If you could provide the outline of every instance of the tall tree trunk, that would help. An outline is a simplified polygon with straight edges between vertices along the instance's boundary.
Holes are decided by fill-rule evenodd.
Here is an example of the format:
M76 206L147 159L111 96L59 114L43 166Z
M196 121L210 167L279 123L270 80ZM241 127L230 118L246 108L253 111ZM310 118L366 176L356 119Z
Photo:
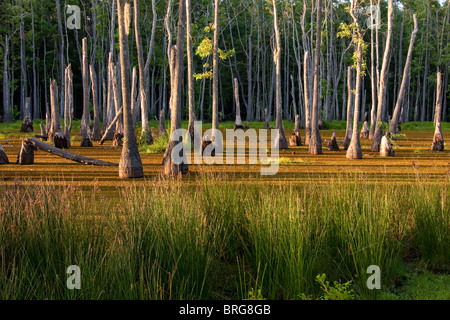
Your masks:
M25 48L25 39L24 24L22 20L19 24L20 32L19 30L20 36L20 63L21 67L20 68L21 72L20 87L20 116L22 120L24 118L25 100L25 99L27 95L27 75L26 71Z
M33 58L33 90L33 119L35 119L39 118L40 114L39 102L37 96L37 81L36 60L36 55L35 38L34 17L33 1L30 1L31 8L32 24L32 36Z
M375 112L377 104L377 90L378 88L376 71L374 45L374 29L372 26L371 31L371 84L372 94L371 92L372 100L371 98L372 103L370 115L371 117L370 119L371 123L369 133L369 139L373 139L376 124L375 123ZM371 7L372 5L372 0L370 1ZM377 26L374 27L377 28Z
M98 141L101 139L100 124L100 112L98 104L98 99L97 80L97 76L94 69L92 65L90 65L89 68L91 81L92 91L93 102L94 120L93 128L91 138L94 141Z
M426 10L427 10L426 30L425 32L426 36L425 47L425 59L423 80L422 91L422 105L421 120L422 122L426 121L426 111L427 83L428 79L429 63L429 51L428 46L429 36L428 38L429 32L429 26L430 10L429 5Z
M141 133L140 142L149 145L153 143L153 139L149 125L148 116L148 109L147 92L148 80L146 83L145 79L146 79L144 62L143 57L143 49L141 39L139 20L139 0L134 0L134 21L135 33L137 52L139 71L139 92L141 108L141 113L142 129Z
M389 57L391 46L392 39L393 21L393 0L388 0L388 26L387 33L386 42L382 65L381 71L379 88L378 95L377 117L376 120L377 121L373 139L371 147L371 151L375 152L379 152L380 148L382 133L382 128L381 123L384 119L384 115L386 110L385 96L388 88L387 78L388 78L389 61Z
M434 120L435 124L435 131L432 144L431 146L431 150L438 151L443 151L444 149L444 141L441 128L442 101L442 95L443 97L442 89L442 85L441 72L437 72L437 93L435 109L435 116Z
M58 101L58 87L55 80L53 80L50 85L51 110L52 115L51 118L51 126L48 134L48 138L54 143L55 147L60 148L68 148L67 140L63 133L61 128L60 113Z
M188 92L188 103L189 113L188 130L191 137L191 141L194 141L194 123L196 119L195 116L195 104L194 97L195 93L194 88L193 74L194 70L193 53L193 49L191 29L191 0L186 0L186 27L187 49L187 58L188 68L187 72Z
M283 124L282 119L282 110L283 112L282 103L281 80L281 43L279 31L278 26L278 18L277 11L276 0L272 0L273 4L274 21L275 45L273 54L274 58L275 70L276 75L275 88L275 94L276 116L276 129L278 129L278 135L275 139L275 145L280 149L288 149L288 143L285 136Z
M65 104L64 127L64 134L67 140L68 147L70 147L70 139L72 126L73 112L73 83L72 78L73 76L70 63L65 70L65 101L64 106Z
M144 76L145 96L148 97L149 95L149 74L150 62L152 58L154 46L157 18L156 7L155 0L152 0L152 15L153 13L152 28L150 41L149 48L147 53L147 57L144 69ZM152 107L150 111L153 114L157 113L154 109L153 104L153 102L151 105ZM148 98L147 99L147 110L148 112L148 107L150 102ZM152 84L153 82L153 78L155 67L153 68L152 77ZM154 89L154 85L152 85L153 90Z
M252 68L253 64L252 60L253 56L253 45L252 41L254 25L253 23L254 19L253 17L254 13L254 9L253 6L250 10L251 19L250 26L250 32L248 36L248 43L247 62L247 81L248 79L247 88L247 122L254 120L253 111L253 77L253 72Z
M120 51L121 73L122 101L123 105L124 133L124 141L119 164L119 178L138 178L143 177L143 168L137 146L131 110L130 81L129 78L130 68L128 38L130 26L129 12L130 8L129 0L117 0L118 14L119 36Z
M414 28L412 32L406 61L403 73L403 76L399 93L395 107L390 125L390 129L389 129L391 133L396 134L397 130L398 122L406 91L406 87L409 80L409 76L412 57L412 53L415 40L418 29L417 14L413 14L414 24Z
M240 109L239 92L238 82L237 78L234 78L234 93L236 108L236 113L234 130L240 129L244 129L243 125L242 124Z
M62 28L62 24L61 11L60 0L55 0L56 2L57 15L58 25L59 43L58 54L59 58L60 84L61 89L60 96L60 102L59 111L62 115L64 106L63 107L64 101L64 75L65 71L64 64L64 38Z
M80 134L82 137L82 145L84 145L83 140L90 140L90 131L91 121L89 107L89 96L90 96L89 77L88 56L87 49L87 39L86 37L82 39L82 73L83 95L83 112L80 127ZM87 141L86 146L90 145Z
M166 149L163 160L163 171L165 175L169 175L188 174L188 166L184 151L183 149L179 154L173 154L175 148L178 144L183 143L182 140L176 140L174 136L174 132L181 127L181 90L183 66L183 61L184 43L185 31L186 15L185 0L180 0L179 5L179 13L178 28L177 41L176 45L171 47L171 59L174 64L171 88L171 126L169 142ZM174 162L174 158L178 158L182 160L178 162Z
M309 145L310 141L311 133L311 102L310 97L308 72L309 68L308 63L309 55L309 51L306 51L304 55L304 66L303 71L304 81L304 97L305 103L304 101L305 111L305 144Z
M361 96L361 74L362 70L363 50L362 48L363 44L363 34L362 36L359 23L355 14L357 4L357 0L352 0L352 7L350 13L356 26L356 44L357 60L356 73L355 96L354 110L353 129L352 136L350 144L347 150L346 157L348 159L362 159L362 152L360 143L359 132L359 115Z
M354 111L355 104L354 103L354 97L352 85L352 77L351 66L348 66L347 71L347 107L346 128L346 132L344 140L344 150L347 150L350 144L352 135L353 135L352 122Z
M213 91L212 100L213 98L212 107L212 130L218 130L219 126L218 119L218 110L219 106L218 87L219 75L218 46L219 24L219 6L220 0L215 0L214 11L214 24L213 57ZM214 143L214 131L211 138Z
M319 131L319 125L318 125L320 117L319 103L320 98L319 83L319 65L321 42L321 35L322 13L322 0L317 0L317 4L316 35L316 46L314 56L314 77L313 100L312 110L311 125L311 136L309 146L309 153L315 155L322 154L322 142Z
M3 47L3 55L4 53L3 60L3 119L6 123L7 122L12 120L10 114L10 93L9 82L8 65L9 43L8 35L5 35L5 37Z

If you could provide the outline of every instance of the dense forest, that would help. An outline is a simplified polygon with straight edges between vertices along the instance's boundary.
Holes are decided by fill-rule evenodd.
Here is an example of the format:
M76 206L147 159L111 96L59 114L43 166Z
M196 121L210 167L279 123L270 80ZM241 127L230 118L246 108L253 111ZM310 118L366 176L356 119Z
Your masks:
M185 50L185 60L192 58L192 71L182 73L182 119L188 119L188 104L193 103L196 120L211 120L213 111L213 56L214 40L218 41L218 121L234 119L235 106L234 91L234 77L239 88L242 118L248 121L264 121L264 111L267 107L269 118L275 115L276 84L274 54L278 39L281 47L279 55L282 115L283 119L292 121L298 113L304 126L308 111L305 107L305 92L313 90L313 77L304 76L313 74L316 39L317 1L276 0L278 38L275 33L273 1L259 0L227 0L215 1L196 0L189 5L191 55ZM1 86L3 107L0 111L4 121L22 119L26 108L26 98L30 97L32 118L44 118L50 107L50 82L55 79L59 87L61 114L63 118L64 79L65 69L71 63L73 78L74 119L80 119L83 112L82 39L86 37L88 62L96 75L96 105L105 129L115 114L108 114L110 91L108 81L109 58L119 68L119 35L116 0L69 1L57 0L53 1L11 0L0 4ZM431 121L434 115L436 98L437 72L441 72L444 91L442 119L448 121L448 79L450 55L449 1L408 0L393 2L391 47L387 57L387 75L382 120L387 121L392 117L402 86L409 45L414 27L413 15L417 13L418 29L412 51L409 76L405 82L398 121ZM133 20L128 42L131 68L144 68L142 76L146 85L148 117L153 120L158 117L162 108L168 116L171 71L168 48L176 42L179 4L176 0L131 1L126 19ZM322 1L320 53L319 58L319 108L322 121L347 120L348 84L355 90L356 64L356 48L351 33L355 33L349 1ZM388 0L358 1L357 13L363 39L362 52L361 89L359 118L362 122L367 111L370 122L374 120L377 109L377 99L388 31ZM370 28L366 22L375 11L363 10L371 5L379 5L379 26ZM193 74L193 99L188 101L188 74ZM214 37L215 5L218 5L218 35ZM92 95L90 101L91 115L95 112ZM138 93L135 89L134 98L139 104ZM77 7L81 18L76 22ZM187 71L188 63L182 66Z

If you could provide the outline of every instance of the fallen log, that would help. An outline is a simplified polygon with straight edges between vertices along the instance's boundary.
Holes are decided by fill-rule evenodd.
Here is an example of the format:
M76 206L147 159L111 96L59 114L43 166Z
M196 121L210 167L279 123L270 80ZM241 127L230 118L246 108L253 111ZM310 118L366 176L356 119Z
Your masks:
M34 144L34 146L41 150L58 156L66 159L84 164L94 165L101 166L118 166L118 164L86 157L69 152L52 146L41 141L35 138L27 138L26 141Z
M22 144L17 157L16 163L22 165L30 165L34 164L34 151L36 150L36 146L31 142L24 139L22 142Z
M107 128L99 142L99 145L103 145L104 142L113 131L114 128L117 122L122 115L123 111L123 107L121 107L113 120Z

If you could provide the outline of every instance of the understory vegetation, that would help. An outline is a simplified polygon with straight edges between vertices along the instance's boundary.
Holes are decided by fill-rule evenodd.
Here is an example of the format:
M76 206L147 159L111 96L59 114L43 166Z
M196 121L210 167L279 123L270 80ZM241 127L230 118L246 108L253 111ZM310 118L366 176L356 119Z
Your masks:
M0 186L0 299L368 299L437 298L449 298L450 224L449 178L432 184L419 181L404 186L387 179L378 183L368 183L361 174L343 175L331 178L325 183L311 183L299 186L286 183L269 186L223 183L221 174L203 174L187 186L182 179L155 178L145 186L117 187L115 198L94 188L84 191L74 188L68 180L61 188L49 180L36 183L26 180L17 181L13 186ZM66 286L66 268L75 264L81 269L81 290L69 290ZM369 265L378 265L381 270L381 290L369 290L366 285ZM427 290L417 291L415 284L430 284Z

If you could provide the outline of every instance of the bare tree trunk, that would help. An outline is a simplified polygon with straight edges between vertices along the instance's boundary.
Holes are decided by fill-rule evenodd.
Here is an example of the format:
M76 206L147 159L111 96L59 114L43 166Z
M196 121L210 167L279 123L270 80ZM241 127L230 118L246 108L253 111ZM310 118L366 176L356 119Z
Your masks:
M33 64L32 62L33 68L32 66L33 72L33 119L38 119L40 115L40 111L39 104L40 106L37 96L37 81L36 60L36 56L35 37L34 16L33 1L30 1L31 8L32 24L32 36L33 58Z
M402 81L399 93L395 107L390 125L390 129L389 129L392 134L396 134L397 132L398 122L405 95L406 87L409 80L409 76L412 57L412 53L415 40L418 29L417 14L413 14L414 24L414 28L411 35L410 45L409 46L406 63L404 68Z
M244 129L241 118L240 110L239 91L238 82L237 78L234 78L234 94L236 106L236 114L234 130L240 129Z
M274 62L276 69L276 75L275 90L276 96L275 100L276 106L276 129L279 129L278 135L275 139L275 145L280 149L288 149L288 143L285 136L283 124L282 119L282 104L281 81L281 43L280 36L278 28L278 19L276 1L272 0L273 4L274 22L275 41L276 41L273 54L274 58Z
M247 58L247 82L248 80L247 87L247 116L246 118L247 122L254 120L253 111L253 77L253 72L252 68L253 64L252 57L253 59L253 46L252 42L254 25L253 23L254 19L253 17L254 13L254 6L250 10L250 16L251 14L250 21L251 19L250 26L250 32L248 36L248 52L246 52Z
M102 137L99 142L99 145L101 145L107 140L110 135L114 133L114 130L118 121L123 115L123 107L121 107L115 117L106 129Z
M346 157L348 159L362 159L362 152L360 143L359 132L359 115L361 96L361 74L362 70L363 50L362 48L363 44L363 36L361 32L360 26L356 16L355 17L356 5L357 0L352 0L352 7L350 13L356 26L357 41L356 46L357 57L356 76L355 93L354 114L352 136L350 144L347 150Z
M426 29L425 34L426 39L425 44L425 57L424 72L422 90L422 105L421 120L422 122L426 121L426 109L427 85L429 66L429 51L428 47L429 35L429 25L430 11L429 4L426 10L427 12Z
M130 5L129 0L117 0L119 33L120 52L121 74L122 99L123 107L124 131L124 141L119 164L119 178L138 178L143 177L143 168L137 146L134 128L131 109L130 83L129 78L130 66L129 55L128 38L130 26L129 16Z
M295 93L295 88L294 79L293 75L290 76L291 80L291 90L292 102L293 106L294 120L295 120L298 115L296 100Z
M9 82L8 65L9 43L8 35L5 35L5 38L3 46L3 101L3 121L7 122L11 121L10 111L10 107L9 100L10 102L10 97L9 92L10 94Z
M159 122L159 137L167 135L167 131L165 127L165 122L164 109L163 107L160 111Z
M139 103L136 99L137 93L137 87L136 89L137 83L137 76L136 67L133 67L132 71L131 84L131 113L133 121L133 125L134 124L136 123L138 119L139 113L138 106L139 108Z
M91 121L89 109L89 95L90 97L89 88L89 69L88 64L87 41L86 37L82 39L82 72L83 94L83 112L80 127L81 143L81 147L92 147L92 142L90 138L91 125Z
M352 121L354 113L354 97L352 85L352 79L351 66L347 66L347 112L346 122L347 120L346 128L346 132L344 140L344 147L343 145L344 150L347 150L350 144L351 139L352 135Z
M309 153L315 155L322 154L322 142L319 131L319 123L320 115L319 104L320 100L319 83L319 65L321 42L321 35L322 13L322 0L317 0L317 4L316 35L316 46L314 56L314 77L313 100L312 110L311 125L311 136L309 146Z
M24 133L33 131L33 124L31 120L31 99L30 97L26 97L25 100L25 106L23 114L23 120L20 132Z
M153 139L149 125L148 116L148 100L147 93L148 81L146 81L146 77L148 80L148 75L145 74L145 69L143 57L143 51L141 39L139 20L139 0L134 0L134 14L135 34L137 51L139 71L139 91L141 108L141 112L142 128L140 142L149 145L153 144ZM155 20L152 27L155 28ZM154 0L153 0L152 4L154 7ZM153 31L152 36L153 38Z
M184 150L179 151L179 154L173 154L173 150L178 144L183 143L182 140L176 140L173 135L175 131L181 127L181 89L183 65L184 40L185 36L186 11L185 0L180 0L179 5L179 13L178 28L177 41L176 45L171 47L171 59L174 63L173 70L173 76L171 79L172 84L171 85L171 126L169 142L166 149L163 160L163 173L166 175L188 174L188 166L184 151ZM180 158L181 162L175 162L173 158Z
M28 142L25 138L23 141L22 139L22 144L19 150L16 163L20 165L30 165L34 164L34 154L35 148L32 143Z
M369 133L369 139L373 139L376 124L375 123L375 111L377 103L377 91L378 87L376 73L375 59L374 46L374 32L372 27L371 30L371 74L372 104L370 115L371 115L370 124L371 122ZM370 1L371 7L372 5L372 0Z
M27 94L27 84L26 86L27 80L26 66L25 53L25 39L24 24L22 20L19 24L20 28L20 67L21 72L20 85L20 118L23 119L24 117L25 101Z
M118 87L116 76L117 69L114 65L112 62L110 65L112 77L112 84L115 109L116 116L119 112L119 108L121 108L123 108L123 104L122 107L121 107L120 98L120 93ZM118 118L116 122L116 127L113 140L113 146L122 146L123 144L124 131L123 126L123 113L122 111L122 115L118 117Z
M94 141L98 141L101 139L100 124L100 112L98 104L98 99L97 80L97 76L94 69L92 65L90 65L89 68L91 81L92 91L93 102L94 118L94 123L91 138Z
M219 71L218 50L218 46L219 24L219 6L220 0L215 0L214 11L214 29L213 52L213 87L212 118L212 129L219 129L218 116L219 100L218 91ZM212 140L214 143L214 133L213 131Z
M62 131L61 126L58 99L58 87L55 80L53 80L50 85L51 110L51 126L48 135L49 139L54 143L55 147L60 148L68 148L67 140Z
M435 131L432 144L431 146L431 150L438 151L444 151L444 141L441 128L442 101L443 92L442 91L442 85L441 72L437 72L437 94L435 110L435 119L434 117L435 125Z
M305 144L309 145L311 134L311 106L310 99L308 72L309 68L308 65L308 61L309 51L306 51L304 57L304 66L303 71L304 81L304 97L305 103L304 101L305 111Z
M107 94L107 87L104 75L104 71L103 70L102 83L102 132L104 133L108 124L107 121L107 102L109 98Z
M194 88L193 74L194 70L193 53L193 49L191 29L191 0L186 0L186 27L187 49L187 58L188 68L187 72L188 92L188 103L189 113L188 120L189 118L188 129L191 137L191 141L194 141L194 133L195 111L195 104L194 97L195 93Z
M64 134L66 138L68 147L72 146L71 145L70 138L71 134L73 114L73 83L72 78L73 76L70 63L66 68L65 71L65 109L64 121L65 125L64 126Z
M152 0L152 15L153 13L152 27L149 47L148 51L145 65L144 70L144 79L145 95L147 98L147 111L150 103L148 98L149 94L149 72L150 62L152 58L154 46L156 29L157 19L156 7L155 0ZM156 113L153 107L153 102L151 105L152 107L150 111L152 114ZM153 85L153 77L155 68L154 66L152 74L152 83ZM149 131L151 135L151 131L149 128L148 133ZM154 90L154 85L151 86ZM145 116L148 117L148 114ZM142 111L141 114L142 117ZM152 139L153 141L153 136Z
M384 97L385 97L388 85L387 81L389 65L389 57L391 46L392 39L393 21L393 0L388 0L388 26L385 49L383 59L381 71L379 88L378 95L377 117L376 120L377 121L373 139L371 149L371 151L376 152L380 152L380 146L382 134L382 130L381 123L383 121L386 107L386 105Z
M264 110L264 115L265 123L264 127L266 130L270 129L269 116L269 110L270 109L266 108Z
M58 23L59 45L59 53L58 51L59 58L60 80L61 91L60 94L60 104L59 109L60 115L63 111L64 97L64 74L65 70L64 65L64 40L62 28L61 9L60 4L60 0L55 0L56 1L57 17Z

